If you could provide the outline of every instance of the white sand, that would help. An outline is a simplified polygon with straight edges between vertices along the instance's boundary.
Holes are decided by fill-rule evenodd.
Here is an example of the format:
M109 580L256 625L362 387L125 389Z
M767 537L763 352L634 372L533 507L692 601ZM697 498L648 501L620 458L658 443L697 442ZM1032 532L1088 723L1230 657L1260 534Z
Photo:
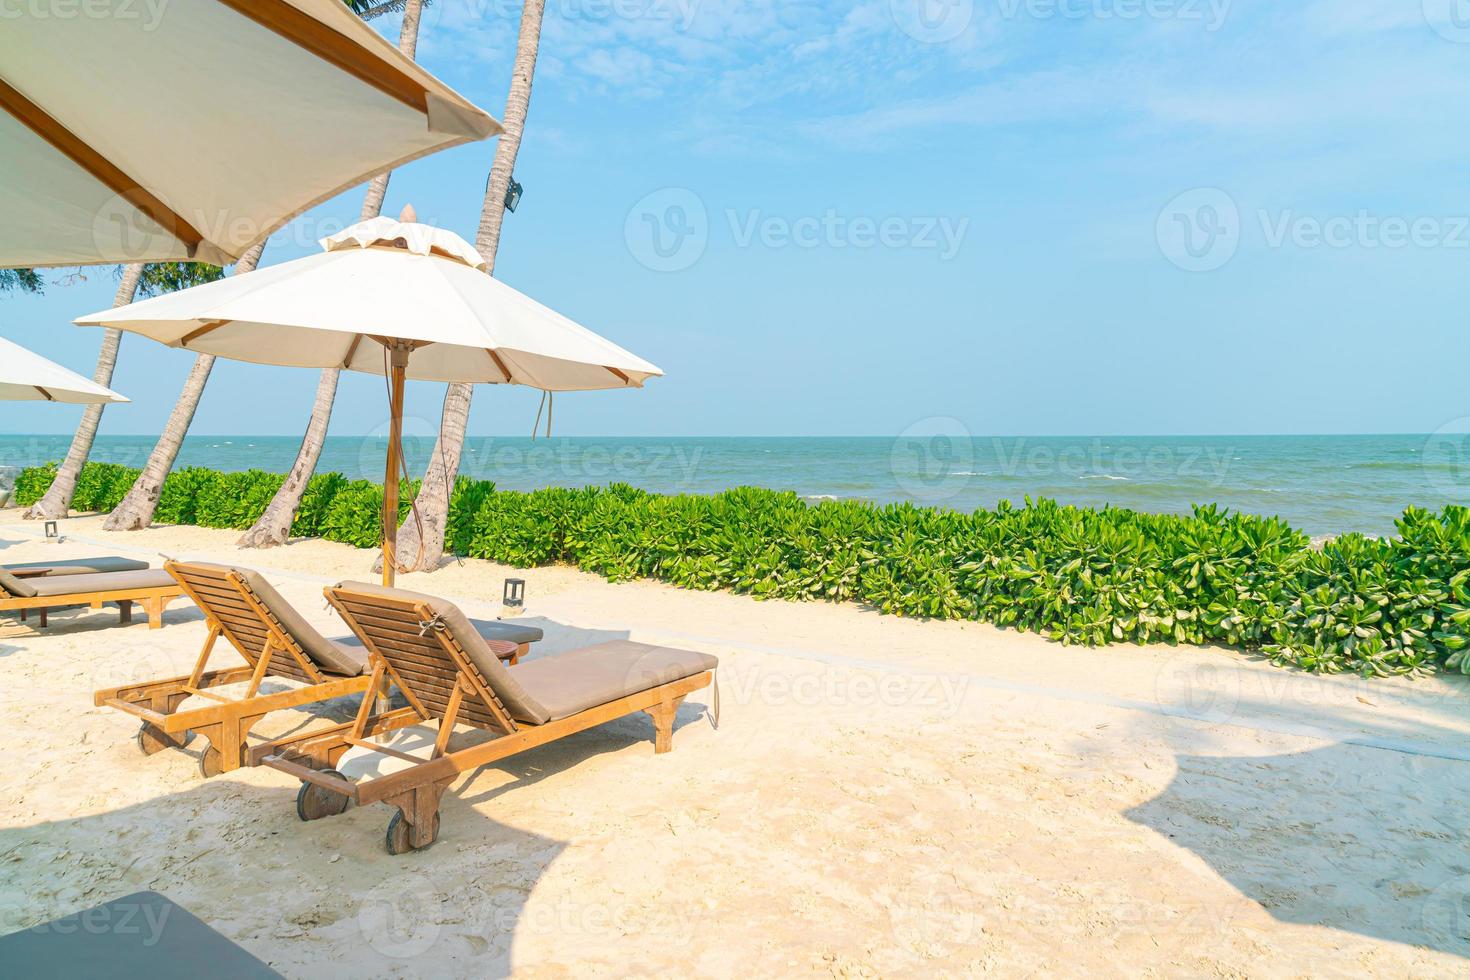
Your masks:
M295 781L273 770L243 770L205 782L196 774L197 747L142 758L129 717L90 704L93 688L186 671L205 633L197 612L183 602L169 608L164 630L115 626L114 610L57 613L45 632L0 618L0 767L0 932L29 926L142 888L159 889L289 976L953 975L1438 976L1470 972L1470 685L1460 680L1370 681L1297 675L1228 651L1127 647L1088 652L974 624L904 622L846 606L770 603L643 584L612 586L572 569L526 571L530 614L548 633L538 655L622 635L708 651L722 658L723 724L713 731L701 704L685 703L672 754L654 757L647 718L631 717L466 776L446 796L440 842L426 852L390 858L381 841L391 811L379 805L305 825L294 814ZM0 513L0 562L107 553L207 557L259 566L315 622L334 629L319 592L329 580L369 577L370 553L316 541L264 553L236 553L233 533L183 527L109 536L94 517L66 521L67 543L45 543L11 511ZM494 615L505 567L472 561L400 583L456 597L472 614ZM282 713L259 726L268 735L312 722L312 713Z

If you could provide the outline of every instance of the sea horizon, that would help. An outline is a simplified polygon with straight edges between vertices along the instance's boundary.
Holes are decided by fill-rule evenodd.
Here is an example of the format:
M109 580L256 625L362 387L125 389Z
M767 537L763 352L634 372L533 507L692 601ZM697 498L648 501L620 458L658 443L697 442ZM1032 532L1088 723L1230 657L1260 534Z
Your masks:
M1041 496L1082 507L1114 506L1155 513L1187 513L1195 504L1217 504L1233 511L1278 516L1315 537L1355 532L1381 536L1395 533L1394 521L1408 505L1436 509L1466 500L1470 437L1460 434L1105 436L973 436L938 425L895 436L550 436L468 436L459 472L510 491L625 483L653 492L706 494L746 485L793 492L811 501L852 499L884 504L903 501L967 511ZM234 471L249 469L284 472L294 463L300 436L188 435L175 465ZM328 436L317 470L381 481L384 436ZM0 437L0 484L8 484L18 469L64 458L70 436L34 434ZM141 467L156 440L152 435L101 435L90 459ZM404 438L410 473L422 472L433 449L431 436Z

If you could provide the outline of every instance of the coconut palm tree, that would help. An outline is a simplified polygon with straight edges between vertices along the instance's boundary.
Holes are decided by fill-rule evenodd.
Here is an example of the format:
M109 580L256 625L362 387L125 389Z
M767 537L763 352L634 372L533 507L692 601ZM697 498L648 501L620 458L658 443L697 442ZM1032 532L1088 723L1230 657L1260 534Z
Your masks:
M446 393L439 435L417 498L418 521L411 518L400 527L396 552L402 571L433 570L442 562L450 492L461 457L473 390L469 384L450 384ZM475 245L486 262L486 274L493 274L507 195L528 112L544 8L544 0L524 0L511 84L502 121L503 128L492 164Z
M97 403L86 408L65 458L48 490L23 516L27 519L59 519L67 516L78 478L90 454L105 406ZM122 306L132 302L139 292L146 296L155 295L212 281L221 277L223 271L214 265L170 262L145 264L135 263L120 268L120 280L113 305ZM106 329L93 379L103 386L110 386L121 341L121 331Z
M321 373L315 399L307 427L295 461L285 480L262 515L238 541L240 547L268 548L286 543L295 514L320 457L331 416L340 373L338 369L325 369ZM403 54L410 59L415 58L423 0L398 0L403 12L399 46ZM380 214L391 175L390 171L376 177L370 184L363 203L359 220L367 220ZM364 17L373 16L392 3L373 6L365 10L352 5Z
M123 499L107 518L103 526L105 530L135 530L149 527L157 506L163 483L174 463L197 407L215 360L214 355L198 355L162 434L157 442L139 476ZM248 273L256 267L264 247L264 241L245 252L234 267L236 275Z

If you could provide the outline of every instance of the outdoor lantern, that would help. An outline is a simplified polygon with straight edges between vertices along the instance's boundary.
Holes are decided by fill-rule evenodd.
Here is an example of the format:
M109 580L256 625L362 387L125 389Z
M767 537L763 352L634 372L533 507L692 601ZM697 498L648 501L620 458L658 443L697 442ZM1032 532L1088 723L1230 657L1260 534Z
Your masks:
M44 524L44 531L46 539L57 539L59 536L58 525L58 521L54 520L47 520Z
M523 186L518 182L512 178L508 187L504 203L507 211L515 212L522 196Z
M525 580L517 578L507 578L504 583L503 606L512 609L521 609L524 605L524 596Z

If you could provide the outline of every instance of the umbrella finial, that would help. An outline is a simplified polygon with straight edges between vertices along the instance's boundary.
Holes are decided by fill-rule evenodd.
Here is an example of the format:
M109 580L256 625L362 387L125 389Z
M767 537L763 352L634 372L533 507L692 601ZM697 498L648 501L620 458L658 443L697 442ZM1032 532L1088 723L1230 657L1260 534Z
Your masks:
M411 204L405 204L399 215L399 221L405 223L417 223L417 218L415 210Z

